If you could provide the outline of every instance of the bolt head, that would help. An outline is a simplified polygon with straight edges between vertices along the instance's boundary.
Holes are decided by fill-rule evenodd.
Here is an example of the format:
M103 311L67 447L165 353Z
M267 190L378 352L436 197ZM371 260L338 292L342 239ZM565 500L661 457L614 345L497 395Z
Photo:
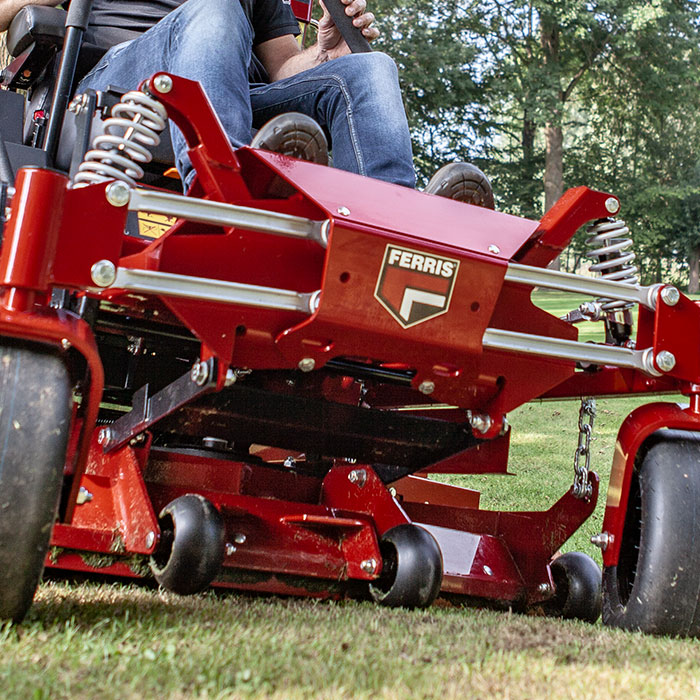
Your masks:
M490 428L492 424L492 420L490 416L481 414L473 414L469 417L469 421L472 428L482 434L486 433Z
M230 556L234 553L236 552L236 548L231 542L227 543L226 542L225 549L226 556Z
M105 191L106 197L109 203L116 207L122 207L128 205L130 198L130 188L125 182L117 181L110 184Z
M298 368L303 372L311 372L315 367L315 359L306 357L300 360L298 364Z
M542 593L543 594L551 592L551 588L550 584L546 583L542 583L538 585L538 592Z
M483 572L488 576L493 576L493 570L487 565L483 565Z
M363 469L354 469L348 474L348 478L350 482L356 484L361 488L365 485L367 477L367 472Z
M619 210L619 201L613 197L608 197L605 202L605 207L607 211L611 214L616 214Z
M374 558L370 558L372 559L363 560L360 565L362 571L368 574L374 574L377 569L377 562Z
M61 345L62 349L66 351L70 349L72 345L71 346L71 342L68 339L64 338L62 339L61 340Z
M197 361L193 366L190 373L190 379L198 386L203 386L207 381L209 377L209 369L206 362Z
M426 380L421 383L418 388L420 392L426 395L430 395L434 392L435 386L434 382Z
M173 85L172 80L167 74L161 74L156 76L153 82L153 85L156 91L163 94L169 93L172 89Z
M595 546L599 547L603 551L605 551L609 545L612 539L608 532L603 532L598 534L591 537L591 543Z
M153 531L149 531L146 536L146 546L148 549L152 548L155 542L155 534Z
M662 300L666 305L671 306L675 306L680 300L680 293L676 287L670 286L665 286L661 291L660 295Z
M351 212L348 207L344 206L340 206L337 210L337 213L343 216L349 216Z
M655 360L656 364L661 371L665 372L669 372L673 370L676 364L676 359L672 352L667 351L663 350L656 355Z
M81 486L78 494L76 500L77 505L82 505L92 500L93 496L85 487Z
M236 533L234 536L234 541L235 543L240 545L244 544L247 540L247 536L243 533Z
M110 428L102 428L98 434L98 444L103 446L107 446L113 439L113 430Z
M115 282L117 273L115 264L108 260L99 260L91 266L91 279L98 287L107 287L111 285Z

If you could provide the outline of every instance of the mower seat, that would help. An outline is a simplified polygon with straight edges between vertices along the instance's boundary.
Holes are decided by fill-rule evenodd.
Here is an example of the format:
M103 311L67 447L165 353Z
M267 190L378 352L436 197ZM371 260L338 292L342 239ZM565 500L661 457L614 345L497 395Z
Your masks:
M48 109L51 97L56 69L65 34L66 11L55 7L39 5L27 5L19 11L11 23L6 36L7 52L15 58L2 72L2 83L9 91L24 90L28 92L29 104L18 94L5 93L13 98L11 106L12 116L3 115L6 110L0 109L0 117L5 123L2 130L7 140L13 165L44 165L41 151L32 148L33 153L20 145L32 142L32 118L39 111ZM55 166L64 171L74 170L92 141L94 135L102 132L103 121L108 115L108 108L119 99L114 99L115 91L111 90L104 101L103 107L90 126L89 137L85 133L85 127L72 111L67 112L60 139ZM106 52L107 48L83 42L74 79L75 86ZM167 127L161 136L161 145L154 151L154 164L160 164L160 172L175 162ZM17 137L18 124L24 124L23 136Z
M10 89L31 89L44 75L45 71L61 48L65 33L66 12L56 7L37 5L27 5L20 10L12 21L6 35L7 52L15 59L2 72L2 85ZM106 48L83 42L75 77L76 84L106 52Z

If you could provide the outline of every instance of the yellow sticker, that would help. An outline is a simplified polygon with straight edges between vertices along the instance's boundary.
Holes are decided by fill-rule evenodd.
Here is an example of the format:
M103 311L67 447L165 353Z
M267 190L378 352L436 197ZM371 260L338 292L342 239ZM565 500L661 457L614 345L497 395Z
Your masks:
M150 238L159 238L177 221L177 217L170 217L165 215L146 212L138 212L137 219L138 217L139 235Z

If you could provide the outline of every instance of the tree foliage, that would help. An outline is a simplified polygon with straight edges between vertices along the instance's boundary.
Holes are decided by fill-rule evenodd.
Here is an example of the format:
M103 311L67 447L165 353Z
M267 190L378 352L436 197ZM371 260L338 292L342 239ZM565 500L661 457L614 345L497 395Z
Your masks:
M384 25L383 47L399 62L419 173L426 177L444 162L460 159L475 161L492 176L500 209L538 219L565 187L583 184L616 193L623 201L623 212L633 231L644 281L672 274L681 277L700 261L700 127L696 116L700 106L700 8L696 1L676 0L529 0L379 0L374 6ZM584 245L579 236L573 250L580 254Z

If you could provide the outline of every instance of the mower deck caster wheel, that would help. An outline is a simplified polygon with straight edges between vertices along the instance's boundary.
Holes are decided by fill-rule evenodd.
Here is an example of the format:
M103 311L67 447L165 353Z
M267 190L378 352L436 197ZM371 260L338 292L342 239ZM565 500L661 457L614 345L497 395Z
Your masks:
M201 591L210 585L220 571L223 562L225 550L225 529L222 516L213 504L205 498L197 494L187 494L174 500L163 509L159 516L161 540L150 561L151 570L158 583L168 590L183 595L193 594Z
M46 348L17 345L0 346L0 619L20 622L30 607L43 567L58 506L72 413L72 384L68 369L59 355Z
M588 622L593 623L600 617L602 605L602 576L600 567L591 557L581 552L570 552L557 557L550 566L555 588L554 597L546 604L546 610L549 614L562 617L566 619L577 619Z
M370 585L371 596L379 604L391 607L423 608L429 606L437 596L441 588L443 566L440 548L433 536L425 529L412 524L401 524L387 531L379 541L383 559L383 568L380 577Z

